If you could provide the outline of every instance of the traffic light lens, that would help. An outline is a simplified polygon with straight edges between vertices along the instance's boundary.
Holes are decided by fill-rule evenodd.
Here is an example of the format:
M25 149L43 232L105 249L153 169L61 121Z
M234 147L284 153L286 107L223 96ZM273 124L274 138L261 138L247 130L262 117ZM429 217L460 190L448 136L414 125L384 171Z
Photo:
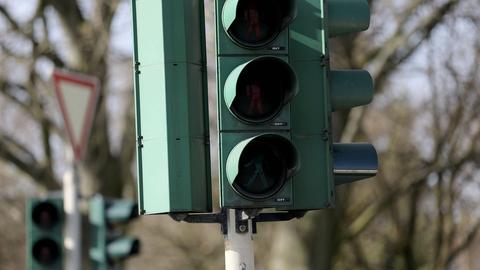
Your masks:
M60 217L59 215L60 215L56 207L52 204L48 202L42 202L35 206L35 207L32 212L32 218L34 223L39 227L43 229L49 229L55 226L58 222Z
M282 23L282 11L280 1L266 0L240 0L236 12L236 19L228 30L229 35L239 44L248 47L263 47L275 39L281 31Z
M38 241L33 245L33 249L32 252L33 256L38 263L42 265L51 265L56 262L59 257L60 253L60 249L57 243L50 239L45 238Z
M250 143L245 149L239 161L239 172L233 184L234 188L240 193L248 197L255 199L264 199L270 197L281 189L287 177L287 168L286 160L275 146L263 140L258 140Z
M239 76L235 88L235 97L229 108L234 115L241 120L250 123L265 123L275 118L284 106L296 92L297 84L295 74L289 65L281 59L274 57L261 57L251 61L244 67Z

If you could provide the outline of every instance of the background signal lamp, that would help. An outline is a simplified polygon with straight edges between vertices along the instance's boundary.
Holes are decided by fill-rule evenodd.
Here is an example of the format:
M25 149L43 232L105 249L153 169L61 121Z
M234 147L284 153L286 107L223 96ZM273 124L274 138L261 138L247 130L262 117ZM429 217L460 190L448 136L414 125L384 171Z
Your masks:
M120 226L126 224L130 221L138 216L138 205L132 201L128 200L120 200L104 199L101 195L97 195L90 200L89 209L89 218L91 235L90 250L90 257L92 264L92 269L99 270L109 269L123 260L140 252L140 243L138 239L129 236L123 235L123 228Z
M51 197L44 199L32 198L28 200L27 205L27 269L63 269L63 227L64 223L63 206L63 200L59 197Z

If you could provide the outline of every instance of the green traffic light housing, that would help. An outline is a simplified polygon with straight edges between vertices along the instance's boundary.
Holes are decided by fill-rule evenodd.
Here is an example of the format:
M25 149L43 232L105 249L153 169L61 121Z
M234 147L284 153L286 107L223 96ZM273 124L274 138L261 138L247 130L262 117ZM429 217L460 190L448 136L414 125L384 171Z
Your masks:
M58 196L50 196L44 199L30 198L27 202L27 268L32 270L63 269L63 227L64 223L63 206L63 199Z
M264 200L270 198L283 188L286 182L298 171L300 162L299 161L297 151L290 141L284 137L274 134L263 134L242 141L235 146L231 151L228 156L226 164L226 175L230 184L238 194L252 200Z
M138 216L137 204L128 200L115 200L105 199L100 195L96 195L90 200L89 207L89 216L91 235L91 244L89 252L92 264L92 268L100 270L106 269L117 262L124 260L131 256L138 254L140 250L140 243L138 239L122 235L121 230L117 226L125 224Z
M296 17L296 9L295 0L265 0L261 1L253 0L226 0L222 10L222 24L225 31L232 40L240 46L251 49L256 49L265 47L278 37L281 32Z
M250 124L261 124L272 120L280 113L282 109L295 95L298 91L298 85L295 73L289 64L280 58L271 56L264 56L255 58L235 68L228 76L224 88L224 97L225 103L232 114L240 120Z

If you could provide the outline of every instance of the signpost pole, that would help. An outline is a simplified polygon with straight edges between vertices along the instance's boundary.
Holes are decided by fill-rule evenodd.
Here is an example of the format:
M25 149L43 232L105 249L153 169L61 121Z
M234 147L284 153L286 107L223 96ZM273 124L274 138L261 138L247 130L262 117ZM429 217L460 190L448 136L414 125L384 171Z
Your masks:
M254 270L254 253L252 235L252 220L248 219L242 224L238 225L241 218L239 214L240 210L228 209L227 214L227 233L225 236L225 270Z
M81 257L82 259L81 250L82 250L81 243L81 216L79 206L80 192L79 188L80 186L79 171L77 162L73 161L73 156L69 150L67 150L70 154L70 160L72 160L72 168L64 174L63 182L64 204L64 209L66 218L64 243L66 256L66 262L65 269L70 270L81 270Z

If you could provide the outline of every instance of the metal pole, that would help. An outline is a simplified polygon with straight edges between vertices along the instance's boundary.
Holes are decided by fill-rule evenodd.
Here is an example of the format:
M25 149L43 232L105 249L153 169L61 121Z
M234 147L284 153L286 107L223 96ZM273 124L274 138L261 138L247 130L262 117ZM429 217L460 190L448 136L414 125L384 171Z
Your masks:
M68 270L81 270L81 218L79 206L80 193L79 190L80 185L78 165L74 162L71 170L68 170L65 174L63 180L64 208L66 218L65 231L64 244L66 256L66 263L65 268Z
M225 237L225 270L254 270L254 258L252 234L252 222L249 218L245 225L240 225L237 231L238 210L228 209L227 214L227 225L228 231Z

